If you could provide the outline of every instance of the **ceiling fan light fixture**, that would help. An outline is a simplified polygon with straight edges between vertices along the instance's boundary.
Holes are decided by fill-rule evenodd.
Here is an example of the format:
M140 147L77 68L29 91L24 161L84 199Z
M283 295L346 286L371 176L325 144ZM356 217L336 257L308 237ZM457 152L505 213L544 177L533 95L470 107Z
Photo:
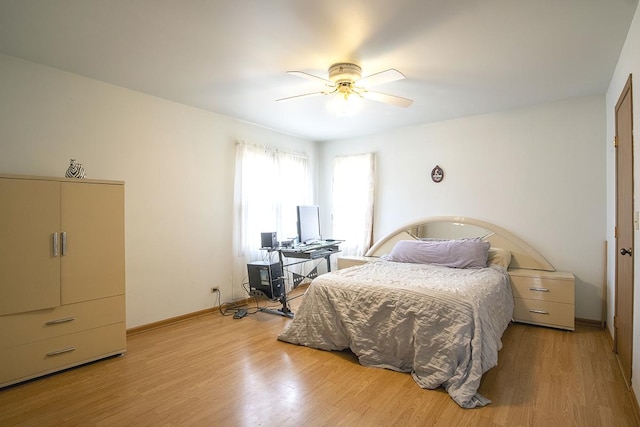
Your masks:
M349 90L344 92L338 90L334 96L328 101L328 108L330 112L340 117L345 117L352 116L358 113L362 107L362 98L356 93Z

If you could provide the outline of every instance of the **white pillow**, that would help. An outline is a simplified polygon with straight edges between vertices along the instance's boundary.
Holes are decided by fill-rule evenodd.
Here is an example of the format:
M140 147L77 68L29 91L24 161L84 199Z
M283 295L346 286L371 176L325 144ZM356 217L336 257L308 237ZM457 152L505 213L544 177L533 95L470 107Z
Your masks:
M495 248L491 247L488 252L488 259L487 264L489 265L493 264L501 266L508 270L511 259L511 254L508 250L501 248Z

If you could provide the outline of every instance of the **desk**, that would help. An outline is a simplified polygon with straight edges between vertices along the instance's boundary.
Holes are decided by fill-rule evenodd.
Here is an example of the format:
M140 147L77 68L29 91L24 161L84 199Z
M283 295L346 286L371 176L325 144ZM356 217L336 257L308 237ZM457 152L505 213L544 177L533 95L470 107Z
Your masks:
M299 245L295 247L285 247L261 248L270 252L278 252L279 258L279 262L282 268L283 275L286 267L322 258L325 258L327 265L327 270L331 272L330 257L332 254L340 252L339 246L344 240L328 240L306 245ZM293 313L287 305L286 285L284 291L279 300L283 306L280 310L272 310L265 308L260 310L267 312L293 318ZM293 288L296 288L300 282L306 278L312 279L317 276L317 271L314 266L313 272L304 276L292 272L293 278ZM285 264L283 258L295 258L302 260L300 261Z
M282 257L291 258L295 258L308 260L312 260L321 258L325 258L327 265L327 271L331 272L330 257L332 254L340 252L339 246L342 240L329 240L307 245L299 245L295 247L281 247L277 248L280 255L280 261L282 262ZM283 267L296 264L296 263L286 264L282 263Z

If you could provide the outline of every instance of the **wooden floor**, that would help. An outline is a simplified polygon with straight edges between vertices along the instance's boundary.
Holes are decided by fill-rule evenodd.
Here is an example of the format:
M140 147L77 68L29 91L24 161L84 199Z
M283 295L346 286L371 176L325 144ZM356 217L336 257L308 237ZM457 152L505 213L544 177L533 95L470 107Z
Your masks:
M238 320L215 313L130 336L127 354L0 390L0 426L58 426L71 425L122 426L428 426L637 426L629 393L624 385L604 330L580 325L574 333L512 323L505 333L498 366L487 373L479 391L494 402L484 408L460 409L443 390L423 390L416 385L409 374L360 366L351 352L326 352L276 341L277 334L290 322L288 318L261 312Z

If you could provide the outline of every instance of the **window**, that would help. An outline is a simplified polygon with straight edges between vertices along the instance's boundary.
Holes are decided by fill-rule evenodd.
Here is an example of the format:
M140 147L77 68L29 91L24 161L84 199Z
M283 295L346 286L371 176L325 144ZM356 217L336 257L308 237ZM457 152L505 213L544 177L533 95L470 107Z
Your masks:
M368 154L335 157L333 164L332 236L338 239L344 239L341 249L344 255L362 255L370 248L372 240L373 224L375 157L373 153Z
M234 259L233 298L243 298L247 296L240 286L247 274L246 263L265 258L265 252L259 250L261 243L261 233L277 231L279 241L296 235L296 206L310 203L310 190L308 172L308 158L304 155L285 152L267 147L238 142L236 146L236 162L234 208Z

